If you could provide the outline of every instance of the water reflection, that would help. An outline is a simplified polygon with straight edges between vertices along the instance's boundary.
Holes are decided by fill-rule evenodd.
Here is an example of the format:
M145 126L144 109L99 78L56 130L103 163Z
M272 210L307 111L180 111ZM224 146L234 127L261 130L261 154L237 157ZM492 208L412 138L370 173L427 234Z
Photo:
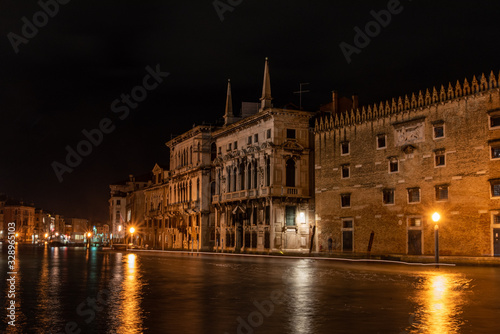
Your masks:
M287 291L283 292L290 295L290 306L292 309L290 320L290 333L313 333L312 326L312 321L314 317L315 309L315 305L311 301L311 279L313 276L313 269L309 260L303 260L299 266L293 268L290 273L290 277L284 281Z
M117 314L113 315L113 319L117 321L116 326L116 330L112 330L111 332L125 333L130 334L137 333L141 333L144 331L143 326L144 314L141 306L142 298L142 288L144 283L140 271L140 266L136 254L128 254L123 260L123 265L124 277L119 295L118 308Z
M462 318L463 308L465 306L467 298L466 296L470 290L470 281L459 274L437 273L431 273L420 281L418 289L418 294L415 299L418 307L408 333L460 333L464 322Z

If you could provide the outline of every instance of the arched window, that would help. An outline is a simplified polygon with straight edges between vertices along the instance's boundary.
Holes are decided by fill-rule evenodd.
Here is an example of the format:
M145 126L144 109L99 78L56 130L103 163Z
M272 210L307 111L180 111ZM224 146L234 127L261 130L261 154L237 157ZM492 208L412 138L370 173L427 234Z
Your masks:
M227 170L227 185L226 192L231 192L231 168L228 167Z
M237 168L235 167L233 167L233 171L232 178L233 176L232 185L232 190L233 192L236 191L236 184Z
M217 155L217 147L215 142L211 144L211 160L212 162L216 159Z
M266 180L265 184L266 186L270 186L271 169L270 164L270 157L267 157L265 161L266 161Z
M252 175L251 170L251 163L248 163L247 166L247 189L251 189L252 188L251 179Z
M191 201L192 199L192 183L190 180L189 185L189 192L188 201Z
M286 161L286 186L289 187L295 187L295 181L296 177L295 176L295 161L291 158Z
M246 167L244 163L242 162L239 169L240 171L240 188L241 190L245 190L245 169Z
M193 162L192 158L193 152L193 148L194 147L190 146L189 162L189 164L192 164L192 160Z
M258 174L257 165L257 161L255 160L253 164L254 165L253 168L253 188L256 189L257 187Z

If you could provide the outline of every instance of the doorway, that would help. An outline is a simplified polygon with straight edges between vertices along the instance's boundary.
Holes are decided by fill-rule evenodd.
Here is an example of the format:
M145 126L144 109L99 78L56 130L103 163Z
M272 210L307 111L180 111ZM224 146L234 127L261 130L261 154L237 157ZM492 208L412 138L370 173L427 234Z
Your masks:
M408 230L408 254L411 255L422 255L422 231L420 230Z
M494 252L494 256L500 257L500 228L494 228L493 231L493 238Z

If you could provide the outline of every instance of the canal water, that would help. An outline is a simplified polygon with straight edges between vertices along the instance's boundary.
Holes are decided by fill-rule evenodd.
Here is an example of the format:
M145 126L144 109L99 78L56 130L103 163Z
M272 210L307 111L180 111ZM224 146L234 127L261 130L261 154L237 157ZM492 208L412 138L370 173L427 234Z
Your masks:
M7 324L8 295L10 287L7 263L7 248L2 248L0 263L0 282L2 313L0 332L15 333L286 333L500 333L500 268L484 267L423 267L387 264L337 262L311 259L296 259L139 252L135 253L102 251L80 248L58 248L18 246L15 269L15 327Z

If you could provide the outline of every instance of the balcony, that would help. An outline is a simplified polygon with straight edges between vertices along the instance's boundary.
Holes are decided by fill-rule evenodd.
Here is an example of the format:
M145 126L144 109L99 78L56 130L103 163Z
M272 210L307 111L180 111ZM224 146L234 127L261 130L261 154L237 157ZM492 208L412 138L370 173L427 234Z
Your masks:
M234 192L226 193L218 195L214 195L212 198L212 203L220 203L234 201L246 200L250 199L270 196L277 197L304 197L303 192L303 188L297 187L266 187L258 189L242 190Z

